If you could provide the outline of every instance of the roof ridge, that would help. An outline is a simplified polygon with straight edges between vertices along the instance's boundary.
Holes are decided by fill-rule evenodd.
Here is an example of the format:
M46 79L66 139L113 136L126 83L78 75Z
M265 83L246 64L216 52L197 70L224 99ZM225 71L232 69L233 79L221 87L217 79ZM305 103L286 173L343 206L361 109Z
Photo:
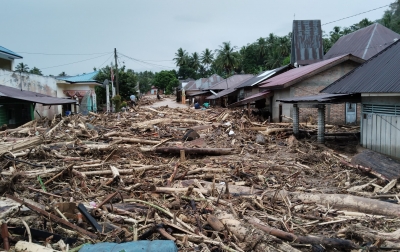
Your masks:
M345 78L354 72L358 70L365 65L366 65L375 59L380 55L384 53L391 48L397 44L400 43L400 39L397 39L397 40L387 47L381 51L374 55L374 56L367 60L359 66L353 69L346 74L341 77L323 89L319 92L321 93L325 90L335 85L341 80Z

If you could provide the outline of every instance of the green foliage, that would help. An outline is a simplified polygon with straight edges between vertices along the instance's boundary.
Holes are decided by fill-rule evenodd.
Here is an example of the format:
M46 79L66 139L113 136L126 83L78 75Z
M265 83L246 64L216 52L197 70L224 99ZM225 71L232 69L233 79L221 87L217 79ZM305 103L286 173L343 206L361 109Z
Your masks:
M115 106L116 112L120 112L120 111L122 107L122 105L121 107L122 103L121 96L119 95L115 95L111 100Z
M22 61L21 64L20 62L17 66L16 64L15 71L21 73L30 71L29 70L29 69L28 65L23 63Z
M62 77L67 76L67 75L64 71L62 72L57 76Z
M150 91L153 81L155 75L153 72L149 71L147 71L143 72L137 73L137 75L139 83L139 89L142 94L146 93L146 92Z
M176 76L176 75L175 71L162 71L160 72L155 74L154 80L153 81L153 85L157 87L158 89L165 90L165 93L170 95L179 84L179 82Z
M384 15L383 15L382 19L378 20L379 23L392 30L398 33L400 33L400 0L398 0L396 1L390 5L389 9L385 11Z
M120 108L125 107L126 109L127 105L127 102L125 101L123 101L120 106L122 107Z
M125 66L120 67L118 71L119 94L123 99L129 99L129 96L133 94L137 95L136 86L137 86L138 78L133 70L129 69L126 70ZM109 65L99 70L99 74L96 76L96 80L102 84L106 79L111 80L111 69ZM96 94L98 105L106 103L106 94L105 96L106 90L102 87L96 87L95 92L96 90ZM111 88L110 93L111 95Z
M28 72L32 74L41 75L42 76L43 75L40 69L36 67L33 68Z

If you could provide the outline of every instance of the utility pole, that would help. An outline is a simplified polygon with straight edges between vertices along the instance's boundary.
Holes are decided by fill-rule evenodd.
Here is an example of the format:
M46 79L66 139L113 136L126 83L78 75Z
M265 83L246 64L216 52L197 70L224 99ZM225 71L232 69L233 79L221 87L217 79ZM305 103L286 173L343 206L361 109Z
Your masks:
M119 90L118 75L118 68L117 57L117 53L116 48L114 48L114 52L115 64L115 80L116 94L119 95Z

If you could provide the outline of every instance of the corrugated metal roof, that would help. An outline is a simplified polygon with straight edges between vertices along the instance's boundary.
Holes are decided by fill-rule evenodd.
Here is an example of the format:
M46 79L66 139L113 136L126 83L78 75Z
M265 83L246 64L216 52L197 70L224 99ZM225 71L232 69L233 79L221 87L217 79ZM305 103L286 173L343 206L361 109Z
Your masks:
M214 74L207 78L203 78L193 81L193 82L191 81L186 85L185 90L201 90L208 89L213 85L223 80L224 79L220 76L216 74Z
M99 72L100 71L96 71L89 73L75 76L63 77L56 77L56 79L57 79L72 83L78 83L93 82L97 82L95 79L95 78Z
M350 54L349 55L345 55L326 60L316 63L310 65L304 66L290 70L272 78L262 82L260 86L261 88L276 89L285 88L308 78L328 69L343 62L350 60L361 64L365 61Z
M400 93L400 39L393 44L371 58L359 67L354 69L321 91L321 92L326 93L344 94L353 93Z
M283 99L278 99L276 100L285 103L335 103L338 99L342 99L346 97L350 97L354 95L342 94L316 94L318 95L307 96L295 97Z
M272 95L273 93L270 91L265 91L258 93L248 97L242 100L231 104L227 106L230 107L235 107L240 106L245 104L254 102L255 101L260 100Z
M249 74L239 74L231 76L230 77L215 84L208 89L215 90L223 90L236 87L241 84L245 81L253 77L255 75Z
M71 104L76 102L75 100L69 99L57 98L34 92L22 90L15 88L2 85L0 85L0 97L5 97L22 100L47 105L54 105Z
M290 64L285 66L271 70L266 71L246 81L237 87L237 88L241 88L248 87L256 85L265 80L269 78L286 70L293 68L294 67L290 65Z
M0 52L8 54L13 58L16 59L22 59L23 57L12 51L4 47L0 46Z
M209 93L211 92L209 91L197 91L199 92L195 92L190 94L186 94L186 97L192 97L202 95Z
M341 37L331 48L324 57L324 59L328 59L349 53L360 58L367 60L372 57L376 54L381 51L394 42L396 38L400 40L400 34L397 33L387 28L380 24L376 23L369 26L356 31L347 35Z
M297 62L299 65L303 65L310 64L323 60L323 48L322 37L321 20L293 20L292 32L291 49L291 63L293 64Z

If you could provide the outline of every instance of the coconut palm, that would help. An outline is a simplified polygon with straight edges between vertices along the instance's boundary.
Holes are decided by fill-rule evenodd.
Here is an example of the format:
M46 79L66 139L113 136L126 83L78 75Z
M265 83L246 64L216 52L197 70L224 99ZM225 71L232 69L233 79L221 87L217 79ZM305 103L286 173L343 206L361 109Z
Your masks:
M200 59L202 64L206 66L207 70L211 64L212 64L214 59L214 55L210 49L206 48L202 53Z
M217 57L217 64L219 67L224 69L227 75L228 74L229 75L234 68L238 66L239 60L239 53L235 52L236 46L231 46L230 42L223 42L219 49L216 49Z
M36 67L32 68L29 72L29 73L39 75L43 75L40 69Z
M191 55L190 60L190 67L194 69L197 72L200 67L200 61L199 56L197 52L195 52Z
M188 55L186 51L181 48L179 48L177 52L178 53L175 53L176 58L172 59L175 61L177 67L178 66L182 66L187 64L188 62Z
M260 59L264 57L267 53L267 49L268 45L266 40L264 38L260 37L261 38L257 39L257 45L258 55Z
M18 73L27 72L29 71L29 69L28 65L21 62L22 63L20 63L15 67L15 71L20 72Z

